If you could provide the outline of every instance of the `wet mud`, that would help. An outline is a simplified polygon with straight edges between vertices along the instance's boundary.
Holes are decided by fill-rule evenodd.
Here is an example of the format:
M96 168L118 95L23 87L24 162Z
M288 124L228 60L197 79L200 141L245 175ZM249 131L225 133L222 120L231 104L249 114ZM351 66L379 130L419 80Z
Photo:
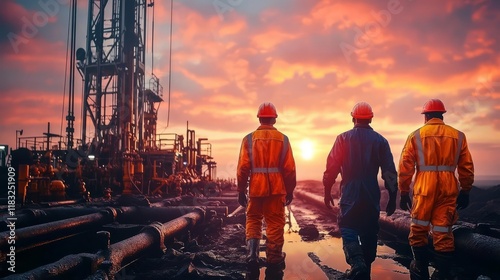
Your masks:
M245 211L240 211L223 219L219 223L205 224L184 237L176 239L167 244L165 253L142 258L124 268L116 275L115 279L250 279L245 261L246 250L245 237ZM264 222L263 236L260 246L260 268L251 275L255 279L344 279L344 273L349 267L345 260L337 222L338 208L330 210L313 204L297 196L286 210L287 220L285 227L285 242L283 250L286 254L286 266L281 276L266 277L265 246L266 239ZM372 279L409 279L408 267L411 260L411 250L406 241L388 232L380 231L376 259L372 266ZM461 211L462 221L469 223L489 224L483 229L495 232L495 228L500 228L500 222L498 218L498 207L493 207L489 201L499 201L500 193L491 190L488 194L476 190L471 196L470 212ZM500 279L500 272L498 267L485 266L470 259L459 259L457 264L463 268L464 279ZM322 195L322 184L316 181L306 181L300 183L296 189ZM238 208L237 202L226 200L221 205L227 205L230 213ZM383 192L381 205L384 205L386 197ZM499 194L496 198L491 198L491 193ZM491 208L486 212L481 204ZM479 198L487 201L478 202Z

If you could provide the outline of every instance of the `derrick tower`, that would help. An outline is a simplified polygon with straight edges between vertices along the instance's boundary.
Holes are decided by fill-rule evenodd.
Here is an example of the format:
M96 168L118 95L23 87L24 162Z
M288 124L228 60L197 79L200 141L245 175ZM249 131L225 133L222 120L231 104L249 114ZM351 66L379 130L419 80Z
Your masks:
M142 170L142 162L138 153L154 144L156 131L151 126L157 119L155 104L163 101L158 79L152 74L153 88L145 89L146 27L146 8L154 3L147 4L145 0L89 0L88 7L88 20L86 46L86 50L80 49L76 51L77 66L84 78L82 133L82 142L87 143L91 142L90 149L100 160L99 164L111 166L123 170L123 177L124 193L130 192L134 185L134 170ZM146 127L144 124L146 115Z

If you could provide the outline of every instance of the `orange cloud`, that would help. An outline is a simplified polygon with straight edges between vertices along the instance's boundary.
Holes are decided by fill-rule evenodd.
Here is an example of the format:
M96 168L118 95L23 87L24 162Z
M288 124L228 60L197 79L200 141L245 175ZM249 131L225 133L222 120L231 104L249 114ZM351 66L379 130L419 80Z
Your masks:
M495 144L500 137L500 56L499 9L492 1L400 1L397 12L388 14L390 1L377 2L360 0L344 2L330 0L314 1L293 1L246 2L225 12L222 17L210 1L174 1L174 8L171 67L169 69L170 2L156 1L155 12L154 70L164 87L164 103L160 106L158 127L160 132L185 133L186 124L197 131L197 136L210 138L219 175L235 176L234 169L242 137L257 127L256 109L262 101L271 101L277 106L279 117L276 126L290 137L298 165L299 178L319 179L328 154L336 135L352 127L350 111L355 103L362 100L371 103L375 113L373 127L389 139L396 161L408 134L423 124L420 108L428 98L441 98L447 106L446 122L466 132L480 174L495 173L490 157L499 157ZM38 132L45 131L47 120L59 131L64 80L65 50L64 36L57 37L67 26L57 14L57 20L48 25L26 44L18 55L14 55L8 42L1 42L0 61L4 67L0 72L2 78L0 111L2 129L0 139L14 142L15 130L22 128ZM19 16L34 12L22 4L6 1L12 14L0 12L4 30L19 30ZM300 143L307 138L313 140L315 147L314 160L306 162L300 158ZM77 84L77 111L81 110L81 84ZM346 54L341 48L342 42L353 47L352 53ZM167 104L169 78L171 104ZM148 18L151 19L152 8L148 8Z

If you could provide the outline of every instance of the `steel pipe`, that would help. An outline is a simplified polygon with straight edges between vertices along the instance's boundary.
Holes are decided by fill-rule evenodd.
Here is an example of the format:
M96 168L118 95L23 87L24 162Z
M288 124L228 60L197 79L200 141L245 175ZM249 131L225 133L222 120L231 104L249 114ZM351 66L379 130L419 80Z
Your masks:
M324 198L321 196L313 193L307 192L300 190L295 190L294 192L294 196L312 204L321 209L327 208L326 207L324 204Z
M156 207L151 207L134 206L130 207L122 207L118 209L118 216L117 221L121 223L131 223L142 224L152 222L157 222L164 223L196 210L196 209L200 209L200 206L178 206ZM207 212L211 212L215 211L219 215L227 216L228 212L228 206L205 206L203 207Z
M95 213L76 217L27 227L18 229L16 229L16 250L22 250L24 246L28 246L37 243L44 243L63 236L81 232L99 227L103 225L114 221L116 217L116 213L114 209L108 207L108 211L103 211ZM8 240L10 233L9 231L0 232L0 247L2 258L9 247Z
M144 228L142 232L132 237L116 243L94 254L80 253L81 254L67 256L56 262L39 267L24 273L10 275L3 279L28 279L32 280L41 279L106 279L113 279L115 274L121 269L124 264L132 261L144 255L149 252L160 251L164 251L165 247L165 241L185 232L204 220L205 210L198 208L193 211L164 224L156 223L150 225Z
M58 208L38 209L27 209L23 210L23 212L16 215L16 229L22 228L28 226L50 222L65 219L86 215L99 212L103 210L103 208L71 207L62 207ZM7 230L7 225L6 221L0 221L0 229L3 231Z
M453 227L453 232L455 239L455 248L460 254L464 254L476 260L496 266L500 261L500 239L490 236L478 233L475 233L471 227L461 225L457 225ZM391 216L386 216L384 211L381 211L379 222L381 230L399 238L399 239L407 241L409 236L411 220L409 214L400 210L398 210ZM320 207L324 207L323 203L323 199L321 196L302 191L295 191L296 197L299 197L316 206Z
M237 203L237 196L233 197L200 197L188 195L179 197L167 199L165 199L159 202L155 202L154 205L163 206L210 206L209 203L213 203L219 201L225 204L233 204Z
M131 206L131 207L92 209L56 209L34 210L22 217L19 217L22 224L33 220L39 217L45 217L45 214L51 213L50 219L75 215L76 217L20 228L17 228L17 220L16 223L16 249L20 252L30 248L56 240L91 229L96 229L104 225L116 220L122 223L135 223L140 224L145 222L166 222L193 211L198 208L193 206L152 208ZM5 231L0 234L0 259L4 259L8 252L10 231ZM219 215L227 216L228 211L227 207L204 207L209 213ZM84 215L80 214L94 211L100 212Z
M454 226L453 232L455 239L455 245L457 252L458 252L470 255L475 260L480 260L481 263L487 263L490 265L497 267L500 262L500 239L477 233L473 232L473 229L461 226Z
M246 208L240 205L239 207L238 205L238 209L237 207L233 212L226 216L229 218L230 218L243 211L244 212Z
M131 261L138 258L146 252L151 250L162 251L165 249L164 240L169 239L190 229L195 226L198 222L202 221L204 217L204 211L199 208L189 213L163 224L153 224L147 227L145 227L141 233L132 237L116 243L110 246L109 253L110 274L112 275L119 271L123 263Z
M380 229L385 232L391 235L403 240L407 240L410 232L410 228L411 220L408 213L404 212L400 210L396 210L394 214L390 216L386 216L385 214L380 214L379 221Z
M83 199L77 199L73 200L56 201L46 202L41 202L40 204L47 207L55 207L68 205L72 205L85 202L85 200Z
M68 255L53 263L41 266L28 272L16 274L12 274L2 279L15 280L29 280L42 279L46 280L51 279L80 279L92 273L92 265L103 261L104 257L93 254L81 253L74 255Z

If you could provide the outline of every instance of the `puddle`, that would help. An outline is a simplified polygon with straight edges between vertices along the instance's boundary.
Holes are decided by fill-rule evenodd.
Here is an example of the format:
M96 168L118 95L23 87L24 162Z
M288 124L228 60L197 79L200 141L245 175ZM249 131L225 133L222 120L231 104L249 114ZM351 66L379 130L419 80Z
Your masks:
M283 250L286 254L286 266L283 279L289 280L308 279L314 280L329 279L327 275L324 270L332 269L343 272L350 267L346 262L342 246L342 239L333 237L324 232L319 233L324 237L320 240L314 241L303 241L301 237L298 233L298 226L292 226L291 231L287 231L288 225L285 228L285 242ZM389 279L393 280L404 279L409 279L409 274L408 269L393 259L397 255L393 249L384 245L377 246L377 257L372 266L372 279ZM260 270L260 279L265 279L265 267ZM315 256L320 260L318 264L314 262ZM261 251L260 256L265 258L265 253ZM292 215L292 224L297 225L293 217ZM330 276L330 279L342 279L331 276Z

